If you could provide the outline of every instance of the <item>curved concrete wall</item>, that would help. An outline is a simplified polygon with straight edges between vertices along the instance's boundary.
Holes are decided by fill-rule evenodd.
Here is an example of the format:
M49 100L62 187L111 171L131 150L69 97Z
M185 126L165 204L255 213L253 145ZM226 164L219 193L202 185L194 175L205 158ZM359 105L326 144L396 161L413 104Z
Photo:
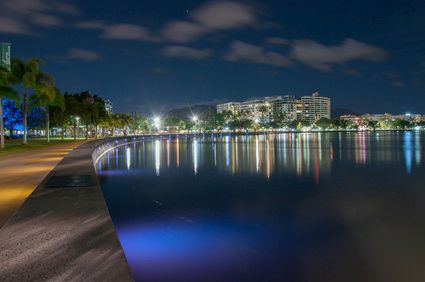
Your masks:
M131 138L116 138L87 142L70 152L49 174L39 185L18 211L0 230L0 280L13 281L69 281L133 281L131 272L118 239L97 179L94 163L103 151L115 146L129 142Z

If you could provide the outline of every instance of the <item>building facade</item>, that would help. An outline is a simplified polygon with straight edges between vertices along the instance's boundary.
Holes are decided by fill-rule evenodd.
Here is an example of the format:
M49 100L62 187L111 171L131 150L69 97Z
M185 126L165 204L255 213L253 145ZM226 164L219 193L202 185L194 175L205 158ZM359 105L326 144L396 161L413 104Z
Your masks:
M217 105L217 113L221 113L225 111L229 111L233 113L238 113L241 118L245 118L264 124L271 122L278 114L282 114L285 122L290 122L296 120L302 120L313 123L322 118L331 118L331 105L330 98L320 96L317 92L310 96L304 96L299 99L292 95L266 97L261 99L253 99L238 103L239 102L230 102Z
M236 114L239 113L240 109L240 103L238 102L227 102L229 103L218 104L217 107L217 113L230 112L232 112L232 114Z
M322 97L317 91L310 96L305 96L301 97L302 111L301 116L301 120L311 123L315 122L322 118L331 119L331 103L330 98L326 97Z
M242 117L255 121L259 123L265 123L269 121L269 118L270 104L266 103L264 99L253 99L255 100L251 100L245 101L240 103L240 113Z

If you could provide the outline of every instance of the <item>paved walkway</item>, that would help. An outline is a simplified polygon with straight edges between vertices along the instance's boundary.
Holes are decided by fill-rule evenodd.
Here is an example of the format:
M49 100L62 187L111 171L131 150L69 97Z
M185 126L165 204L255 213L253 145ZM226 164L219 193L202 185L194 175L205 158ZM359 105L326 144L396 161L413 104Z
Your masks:
M133 281L131 272L118 239L98 182L93 162L92 153L98 144L102 144L107 140L100 140L83 144L66 155L44 180L37 187L20 208L0 229L0 281L20 282L31 281L118 281L122 282Z
M57 165L60 160L74 148L84 142L78 141L76 142L67 142L62 144L11 155L0 158L0 177L1 181L0 190L0 227L15 213L25 200L34 190L37 186L53 168Z

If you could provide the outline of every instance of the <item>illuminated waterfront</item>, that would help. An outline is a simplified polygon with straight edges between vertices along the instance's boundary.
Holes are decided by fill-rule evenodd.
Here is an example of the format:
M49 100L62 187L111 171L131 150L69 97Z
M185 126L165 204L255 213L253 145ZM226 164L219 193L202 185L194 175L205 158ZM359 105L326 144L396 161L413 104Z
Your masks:
M151 138L107 151L96 165L106 201L128 260L137 280L146 281L376 281L398 280L419 277L422 273L399 253L423 261L425 252L423 218L425 214L423 191L424 171L422 147L425 134L408 130L404 132L312 133L292 133L265 135L215 136L168 138Z

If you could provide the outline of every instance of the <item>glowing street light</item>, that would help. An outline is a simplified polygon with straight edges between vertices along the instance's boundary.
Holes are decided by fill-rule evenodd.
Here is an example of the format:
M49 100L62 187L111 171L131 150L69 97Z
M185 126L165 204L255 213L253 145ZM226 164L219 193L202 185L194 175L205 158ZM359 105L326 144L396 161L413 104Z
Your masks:
M160 117L157 116L153 118L154 124L154 126L158 129L160 129L161 123L161 121Z
M192 118L192 120L196 123L198 120L198 118L195 114Z
M78 131L80 118L79 116L75 116L76 122L75 131L74 135L75 133L75 138L74 138L75 140L78 136Z

